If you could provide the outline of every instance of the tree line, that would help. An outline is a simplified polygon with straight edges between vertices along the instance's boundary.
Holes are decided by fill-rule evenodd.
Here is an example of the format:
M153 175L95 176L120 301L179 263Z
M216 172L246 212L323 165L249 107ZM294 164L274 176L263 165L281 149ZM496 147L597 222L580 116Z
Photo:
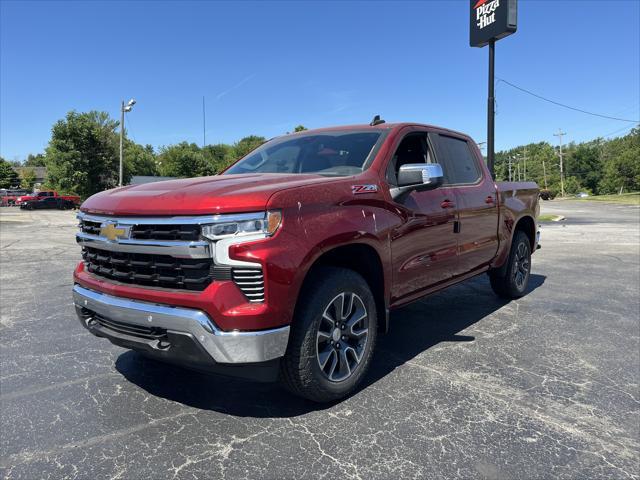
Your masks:
M586 142L578 143L573 142L563 146L562 151L565 195L586 192L592 194L610 194L640 191L640 128L636 127L627 135L609 140L601 138ZM540 142L516 147L509 150L497 152L495 158L495 166L496 180L509 180L509 166L511 166L511 179L515 181L520 180L534 181L543 189L548 189L554 196L561 193L560 170L560 156L559 147L546 142Z
M49 143L44 153L30 154L23 163L7 162L0 158L0 188L12 188L21 184L23 188L32 188L35 181L35 175L31 167L44 166L48 169L45 187L85 198L97 192L117 186L119 166L119 123L104 112L93 111L82 113L72 111L53 125ZM634 128L628 135L608 140L599 138L589 142L570 143L563 148L564 184L565 194L571 194L584 191L594 194L616 193L620 191L640 191L640 128ZM123 175L126 185L133 175L187 177L214 175L222 171L235 161L266 141L263 136L249 135L232 144L220 143L201 147L194 143L183 142L155 149L150 145L141 145L128 138L125 129ZM560 191L559 149L544 141L517 147L496 153L495 168L497 180L508 180L511 163L511 179L533 181L557 195ZM20 179L12 166L22 166ZM305 130L305 126L299 125L293 131Z

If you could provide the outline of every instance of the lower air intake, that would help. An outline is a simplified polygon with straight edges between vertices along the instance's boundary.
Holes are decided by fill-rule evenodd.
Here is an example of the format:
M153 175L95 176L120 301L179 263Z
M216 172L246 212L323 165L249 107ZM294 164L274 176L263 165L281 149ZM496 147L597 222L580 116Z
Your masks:
M264 302L264 276L261 268L233 268L231 273L233 280L250 302L257 303Z

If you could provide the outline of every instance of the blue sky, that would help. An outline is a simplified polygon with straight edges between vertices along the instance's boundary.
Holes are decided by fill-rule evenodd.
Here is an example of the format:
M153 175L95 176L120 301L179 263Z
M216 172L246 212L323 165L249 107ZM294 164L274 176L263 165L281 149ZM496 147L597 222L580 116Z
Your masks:
M202 143L202 95L207 101L207 143L231 142L249 134L276 136L301 123L311 127L368 122L375 113L390 121L416 121L440 125L467 132L479 142L486 138L487 50L468 47L468 4L467 0L392 2L150 2L57 2L1 1L0 9L0 155L11 161L45 149L52 124L70 111L104 110L117 117L120 100L134 97L139 101L127 118L130 133L136 142L161 146L185 140ZM580 0L520 0L518 33L496 43L496 75L549 98L590 111L633 119L640 119L640 1ZM599 136L623 134L634 125L593 117L553 106L499 83L497 87L496 148L501 149L532 141L557 141L552 135L560 127L568 133L565 141L581 141Z

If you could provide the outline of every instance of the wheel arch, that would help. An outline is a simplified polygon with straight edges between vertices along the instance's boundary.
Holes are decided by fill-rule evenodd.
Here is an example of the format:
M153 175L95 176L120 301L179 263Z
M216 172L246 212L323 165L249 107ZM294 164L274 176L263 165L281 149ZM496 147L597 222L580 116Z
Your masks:
M508 267L508 259L515 236L518 231L522 231L528 237L532 251L535 249L536 229L536 224L534 218L530 215L523 215L516 222L511 231L508 242L509 247L504 252L503 260L497 267L490 269L490 272L498 276L504 276Z
M319 268L329 266L350 269L360 274L367 283L372 292L376 305L379 332L384 333L388 332L388 311L385 290L385 275L381 257L374 247L365 243L353 243L345 245L336 246L320 254L314 261L306 273L300 291L303 292L307 283ZM299 301L302 295L299 295L295 305L297 311Z
M513 234L514 236L517 231L523 231L527 236L529 240L532 251L535 247L536 231L536 227L535 220L530 215L525 215L519 219L515 226Z

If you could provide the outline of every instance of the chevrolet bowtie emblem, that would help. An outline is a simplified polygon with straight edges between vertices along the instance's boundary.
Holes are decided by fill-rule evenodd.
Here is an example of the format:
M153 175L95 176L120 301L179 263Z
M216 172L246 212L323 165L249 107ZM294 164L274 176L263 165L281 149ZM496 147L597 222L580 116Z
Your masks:
M101 225L100 234L101 236L105 237L109 240L113 241L119 238L128 238L128 228L117 228L115 223L105 223Z

